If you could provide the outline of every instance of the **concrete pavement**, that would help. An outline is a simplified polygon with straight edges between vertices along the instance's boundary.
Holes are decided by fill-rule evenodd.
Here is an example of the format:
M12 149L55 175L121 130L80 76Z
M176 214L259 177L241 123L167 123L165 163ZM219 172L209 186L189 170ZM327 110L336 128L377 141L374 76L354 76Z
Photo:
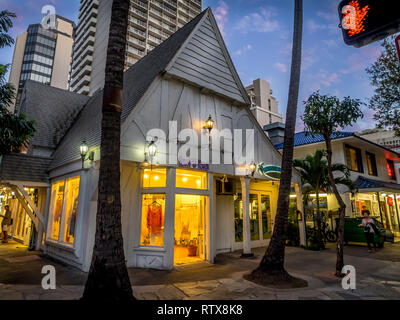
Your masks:
M172 271L162 271L135 269L129 269L134 293L138 299L151 300L313 300L345 300L400 299L400 245L387 244L385 248L369 255L365 247L345 247L345 263L355 266L357 273L357 290L344 291L341 286L341 281L333 276L336 257L334 245L322 252L315 252L297 248L287 248L286 259L286 268L292 274L308 281L310 287L298 289L272 289L259 286L243 279L243 275L254 269L260 260L266 248L255 249L256 259L240 259L240 252L218 255L215 264L202 263L178 267ZM87 275L77 270L48 259L39 252L27 252L26 247L14 244L0 245L0 299L13 300L64 300L79 299L83 291L83 287ZM57 289L48 291L41 288L41 267L47 264L55 266L57 273Z

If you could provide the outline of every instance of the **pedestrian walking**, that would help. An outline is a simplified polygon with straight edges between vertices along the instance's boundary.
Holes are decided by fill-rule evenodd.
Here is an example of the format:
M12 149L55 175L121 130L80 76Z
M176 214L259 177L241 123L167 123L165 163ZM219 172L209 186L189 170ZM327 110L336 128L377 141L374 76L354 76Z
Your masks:
M372 251L372 246L370 245L374 245L373 246L376 251L376 244L374 240L375 233L374 229L374 221L371 217L370 219L370 214L369 210L367 210L365 206L364 206L362 211L364 216L363 221L362 219L362 224L359 225L359 227L364 227L364 231L368 248L368 252L371 253Z
M3 240L1 241L4 243L8 243L8 235L9 229L12 224L12 220L11 216L12 216L9 205L6 205L4 215L0 215L0 217L3 217L3 220L1 225L2 227Z

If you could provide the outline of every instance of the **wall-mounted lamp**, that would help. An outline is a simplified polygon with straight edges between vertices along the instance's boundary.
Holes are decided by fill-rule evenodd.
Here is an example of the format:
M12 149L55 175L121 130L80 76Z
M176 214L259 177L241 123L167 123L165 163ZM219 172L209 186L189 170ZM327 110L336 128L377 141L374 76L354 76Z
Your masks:
M251 174L253 178L256 171L257 167L255 163L254 162L249 165L249 169L251 173Z
M152 141L146 146L145 153L145 163L150 163L150 165L152 164L153 160L157 154L158 152L157 146L155 142L153 141Z
M87 153L88 155L89 148L85 140L83 140L80 146L80 153L82 161L82 169L84 169L84 162L87 160L93 161L94 159L94 152L90 152L88 159L87 157Z
M210 115L206 122L206 123L204 127L205 130L206 128L209 132L209 134L212 130L214 126L214 122L215 123L212 119L211 115Z

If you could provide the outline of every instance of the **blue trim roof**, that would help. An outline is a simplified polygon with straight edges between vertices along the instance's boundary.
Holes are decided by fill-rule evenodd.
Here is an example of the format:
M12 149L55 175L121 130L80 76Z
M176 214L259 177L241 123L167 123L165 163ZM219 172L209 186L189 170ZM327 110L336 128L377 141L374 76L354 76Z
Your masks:
M304 132L300 132L295 134L295 138L294 147L311 144L315 143L324 142L324 140L323 136L318 134L313 136L311 134ZM352 132L341 132L337 135L332 135L331 139L334 140L348 137L355 136L356 135ZM283 149L283 143L282 143L275 146L278 150Z
M360 189L379 189L383 188L400 190L400 186L399 184L381 181L379 181L363 177L364 176L359 176L356 182L356 186Z

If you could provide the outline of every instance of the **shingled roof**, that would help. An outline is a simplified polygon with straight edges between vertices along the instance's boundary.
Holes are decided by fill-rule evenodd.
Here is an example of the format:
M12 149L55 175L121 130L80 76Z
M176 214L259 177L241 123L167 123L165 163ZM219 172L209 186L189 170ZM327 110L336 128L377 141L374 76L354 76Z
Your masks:
M51 159L32 156L27 155L23 154L8 154L10 155L5 155L2 159L0 167L0 181L19 181L42 182L48 182L48 175L47 170L50 164Z
M173 58L209 9L207 9L171 36L130 68L125 74L124 82L122 122L124 122L156 77L163 72L169 63ZM101 141L101 122L102 90L97 92L87 103L77 119L66 135L61 141L56 151L53 156L54 160L51 164L50 168L55 168L80 158L79 146L84 138L90 148L99 146Z
M21 101L21 105L20 112L25 113L29 120L35 120L35 128L37 132L31 140L30 145L37 146L48 148L55 149L62 138L73 123L78 114L89 99L89 97L53 87L33 81L28 80L25 85Z

